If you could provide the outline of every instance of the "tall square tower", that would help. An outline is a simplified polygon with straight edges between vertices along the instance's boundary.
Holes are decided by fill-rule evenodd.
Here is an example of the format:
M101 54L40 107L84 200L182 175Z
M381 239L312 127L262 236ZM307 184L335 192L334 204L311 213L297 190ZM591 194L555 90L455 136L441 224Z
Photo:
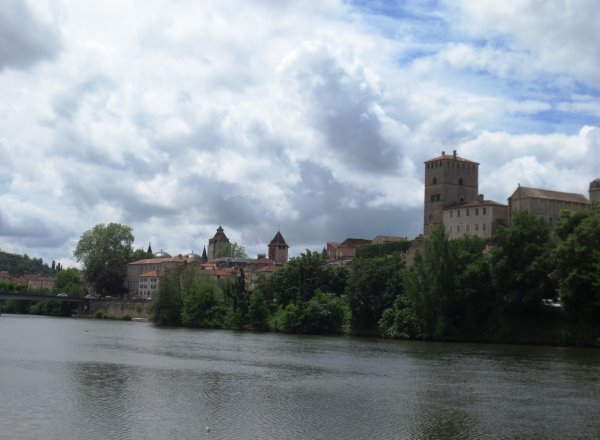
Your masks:
M453 155L446 155L443 150L440 156L425 162L425 188L424 211L424 236L428 235L434 227L443 223L443 210L446 206L477 200L478 198L478 169L479 163L459 157L454 149Z

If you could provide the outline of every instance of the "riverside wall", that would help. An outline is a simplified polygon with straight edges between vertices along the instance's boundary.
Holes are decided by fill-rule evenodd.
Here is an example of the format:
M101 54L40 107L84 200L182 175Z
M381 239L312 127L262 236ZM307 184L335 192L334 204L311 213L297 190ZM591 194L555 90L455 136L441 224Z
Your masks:
M145 300L129 299L99 299L95 300L91 300L86 304L81 304L79 311L80 316L95 316L98 311L102 311L106 315L110 317L120 319L126 316L128 316L134 319L140 319L149 320L151 316L150 309L150 302Z

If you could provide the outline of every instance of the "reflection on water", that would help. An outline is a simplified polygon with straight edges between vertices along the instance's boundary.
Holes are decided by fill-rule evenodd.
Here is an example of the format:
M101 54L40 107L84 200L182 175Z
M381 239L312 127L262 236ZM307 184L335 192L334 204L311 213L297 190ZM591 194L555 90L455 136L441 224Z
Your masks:
M308 337L178 329L160 329L145 323L66 319L2 315L0 319L0 438L15 439L61 438L110 439L454 439L600 439L600 351L558 348L426 343L345 338Z

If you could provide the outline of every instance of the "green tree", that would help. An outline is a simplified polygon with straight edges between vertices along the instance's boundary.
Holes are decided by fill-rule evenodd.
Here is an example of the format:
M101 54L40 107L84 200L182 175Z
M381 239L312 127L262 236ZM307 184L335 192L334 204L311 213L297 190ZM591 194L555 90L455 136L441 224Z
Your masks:
M132 254L130 258L130 262L153 258L153 255L150 247L149 246L149 250L145 251L141 248L135 250Z
M154 296L151 307L152 315L152 321L160 325L165 325L176 326L181 325L181 320L183 281L184 269L181 267L175 267L166 271L161 277L158 291Z
M407 272L405 277L406 287L406 301L419 324L423 337L429 339L441 338L450 331L449 312L450 306L454 300L455 292L456 258L443 226L434 228L425 241L423 250L416 253L413 264Z
M215 258L229 257L236 258L248 258L244 247L238 244L233 242L234 243L224 243L218 245L215 254Z
M587 211L571 215L566 215L559 226L563 240L559 243L555 251L554 259L556 266L555 276L558 282L558 290L566 313L576 327L577 339L581 342L589 341L599 337L600 324L600 216L592 211ZM568 228L569 234L564 233Z
M340 295L345 287L345 269L340 269L327 266L325 257L321 253L308 250L298 257L291 258L286 266L274 272L270 279L260 285L267 300L274 300L279 305L283 306L299 300L308 301L315 293L319 289L325 292Z
M492 276L496 290L500 296L500 303L516 312L529 308L539 307L542 298L554 296L554 287L548 275L551 271L550 258L550 253L552 246L549 227L543 220L526 211L518 211L513 214L510 222L496 231L493 240L494 247L492 251Z
M181 322L185 327L212 328L219 328L223 327L226 313L223 303L223 295L216 283L203 277L199 277L194 280L192 284L183 294L182 299Z
M101 295L111 294L121 295L124 290L124 283L126 275L126 264L130 262L133 251L132 246L134 239L131 227L115 223L111 223L107 225L99 224L84 233L77 244L74 255L79 262L83 263L83 270L85 278L95 289Z
M249 295L246 289L246 284L244 271L242 269L239 274L235 279L235 281L226 283L223 288L223 293L225 300L228 304L228 309L227 326L236 329L242 329L247 326L249 299Z
M397 253L388 256L376 258L358 258L353 261L347 282L345 293L352 315L351 322L351 329L353 334L378 334L378 323L385 309L392 307L397 296L403 292L403 275L405 266L403 257Z
M63 270L59 271L55 276L53 289L56 292L63 292L73 296L82 296L85 290L84 289L79 270L74 268L70 268Z
M250 295L248 309L248 324L250 329L257 331L265 331L269 329L269 325L268 325L270 314L269 308L263 294L259 288L254 288Z
M326 294L318 289L317 291L309 301L299 300L279 309L274 318L274 325L277 330L287 333L318 334L331 334L342 333L349 323L350 311L347 305L342 299Z

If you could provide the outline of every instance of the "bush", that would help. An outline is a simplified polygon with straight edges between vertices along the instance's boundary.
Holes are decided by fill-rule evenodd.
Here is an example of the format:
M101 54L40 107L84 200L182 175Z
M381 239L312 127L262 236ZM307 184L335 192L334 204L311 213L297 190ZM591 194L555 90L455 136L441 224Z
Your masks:
M273 325L276 330L288 333L319 334L331 334L342 333L347 330L350 319L350 310L348 306L342 299L329 296L321 291L318 291L308 302L298 301L278 310L273 320Z

